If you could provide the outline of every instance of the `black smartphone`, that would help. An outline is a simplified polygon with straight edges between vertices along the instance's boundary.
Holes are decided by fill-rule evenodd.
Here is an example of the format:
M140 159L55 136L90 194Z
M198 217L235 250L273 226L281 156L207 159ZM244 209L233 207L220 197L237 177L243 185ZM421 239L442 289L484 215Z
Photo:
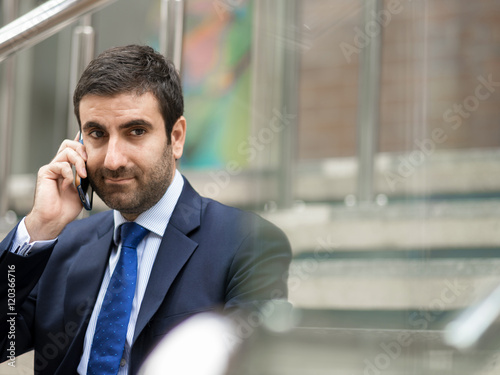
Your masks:
M74 176L74 181L81 201L84 208L88 211L92 210L93 198L93 190L91 186L88 178L81 178L75 171ZM80 134L80 138L79 142L83 144L83 139Z

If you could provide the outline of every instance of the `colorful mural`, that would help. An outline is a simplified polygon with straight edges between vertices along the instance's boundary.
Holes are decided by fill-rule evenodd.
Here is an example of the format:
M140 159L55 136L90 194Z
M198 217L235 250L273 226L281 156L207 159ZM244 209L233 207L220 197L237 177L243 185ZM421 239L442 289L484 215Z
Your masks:
M227 161L235 161L244 165L244 156L238 153L237 146L248 137L250 122L250 74L252 23L252 12L251 1L208 0L190 0L186 1L182 71L185 100L185 112L188 124L188 135L182 167L217 168L225 165Z

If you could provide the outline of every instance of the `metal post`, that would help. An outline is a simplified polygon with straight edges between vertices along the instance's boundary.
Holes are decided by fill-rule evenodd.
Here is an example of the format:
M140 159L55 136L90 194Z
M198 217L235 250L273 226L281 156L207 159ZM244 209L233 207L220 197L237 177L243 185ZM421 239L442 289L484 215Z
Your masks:
M9 193L8 189L10 177L11 163L12 157L11 150L13 122L14 102L15 82L16 58L12 57L3 63L3 74L2 79L3 83L1 92L0 115L0 133L1 131L0 141L0 222L5 221L9 206ZM8 23L12 21L17 17L18 11L18 2L15 0L4 0L3 5L4 23Z
M183 26L184 14L184 0L175 0L175 9L174 44L174 48L173 61L179 72L181 68L182 54Z
M278 110L284 116L296 117L285 119L286 123L283 130L280 134L280 156L278 174L278 192L277 199L278 207L283 209L292 207L294 202L294 185L296 158L296 145L297 129L298 87L299 67L298 46L295 30L290 25L298 25L298 5L296 0L281 0L278 4L280 10L276 22L279 28L278 34L284 37L279 45L279 51L277 55L277 59L276 74L282 75L281 84L281 100L282 106Z
M170 0L161 0L160 11L160 16L159 39L159 52L166 57L168 57L169 33L168 27L169 25L169 8Z
M69 90L67 132L67 138L73 139L79 129L77 121L74 115L72 97L78 81L81 75L86 67L94 57L95 51L95 33L92 25L92 19L91 15L86 15L80 19L79 25L75 27L73 33L71 53L70 79Z
M373 202L374 194L374 163L377 150L379 129L380 115L379 105L381 66L382 34L382 26L377 22L376 17L382 9L382 0L365 0L364 5L364 21L361 28L364 33L366 30L367 45L361 50L359 95L357 129L358 161L357 200L361 203L369 203ZM378 25L378 33L376 30Z
M253 27L251 68L252 72L252 90L251 94L252 122L251 134L255 135L263 129L274 131L276 140L271 146L260 152L256 161L251 162L250 167L258 171L261 177L258 182L261 186L256 190L255 202L267 201L269 210L277 208L283 209L292 207L294 203L294 192L297 140L298 77L299 61L298 40L299 36L296 31L297 20L299 13L299 2L295 0L255 0L253 7ZM270 128L270 124L279 121L279 127ZM270 171L273 179L268 178Z
M160 26L159 37L160 51L163 55L172 60L179 71L181 70L182 56L183 25L184 15L184 0L161 0L160 19Z

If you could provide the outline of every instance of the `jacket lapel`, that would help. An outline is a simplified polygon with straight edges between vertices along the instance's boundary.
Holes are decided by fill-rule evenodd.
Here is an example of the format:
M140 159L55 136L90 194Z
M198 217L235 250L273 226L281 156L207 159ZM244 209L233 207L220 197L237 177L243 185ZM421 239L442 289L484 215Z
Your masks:
M141 306L134 334L134 342L145 326L156 312L163 301L171 285L179 272L183 267L197 247L197 243L188 237L188 234L200 226L201 206L201 198L184 178L184 187L177 204L173 212L159 248Z
M65 320L65 326L71 326L73 332L76 332L75 337L68 351L69 354L73 349L77 351L78 355L81 355L81 347L87 327L100 287L102 280L108 261L113 235L113 218L111 217L108 224L99 226L96 230L96 236L84 246L80 248L78 254L69 270L68 275L66 293L64 302Z

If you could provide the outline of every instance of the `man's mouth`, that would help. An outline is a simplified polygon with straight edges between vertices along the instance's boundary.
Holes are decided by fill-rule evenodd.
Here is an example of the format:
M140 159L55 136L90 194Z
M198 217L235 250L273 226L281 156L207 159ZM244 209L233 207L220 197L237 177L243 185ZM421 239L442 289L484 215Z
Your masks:
M109 184L125 184L129 183L135 179L131 177L123 178L125 177L122 177L118 178L104 177L104 181Z

